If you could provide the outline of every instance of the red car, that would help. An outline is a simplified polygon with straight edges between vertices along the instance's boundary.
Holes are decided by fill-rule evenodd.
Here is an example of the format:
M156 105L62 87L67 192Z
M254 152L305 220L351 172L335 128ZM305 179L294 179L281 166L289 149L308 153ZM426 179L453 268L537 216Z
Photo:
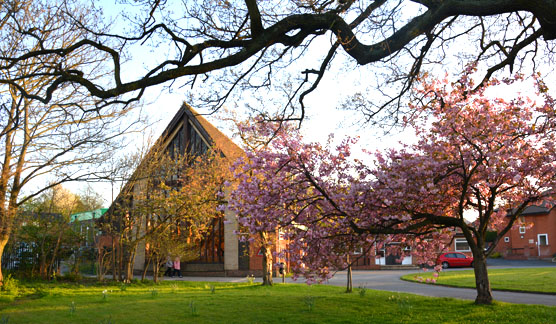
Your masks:
M447 252L449 253L444 253L439 256L437 260L437 264L440 265L445 269L451 267L473 267L473 257L467 257L465 254L456 252Z

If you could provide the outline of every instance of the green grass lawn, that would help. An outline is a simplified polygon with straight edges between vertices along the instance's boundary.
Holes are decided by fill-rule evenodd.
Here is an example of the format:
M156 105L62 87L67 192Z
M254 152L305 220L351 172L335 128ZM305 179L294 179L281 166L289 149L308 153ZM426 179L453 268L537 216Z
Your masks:
M474 306L472 302L445 298L430 298L415 295L356 289L354 293L346 294L344 288L324 285L283 284L267 287L251 284L180 282L165 282L159 285L147 284L134 284L122 289L116 285L33 284L21 290L25 296L10 300L6 298L0 300L0 323L204 323L509 323L551 323L556 317L556 307L505 304L497 303L491 306Z
M488 272L492 289L514 291L540 292L547 293L556 293L556 267L550 268L525 268L503 269L489 269ZM459 287L468 287L475 288L475 279L473 270L463 270L459 271L448 271L440 272L437 282L437 284ZM432 272L423 272L403 276L402 279L412 281L417 281L416 277L420 276L425 279L432 278Z

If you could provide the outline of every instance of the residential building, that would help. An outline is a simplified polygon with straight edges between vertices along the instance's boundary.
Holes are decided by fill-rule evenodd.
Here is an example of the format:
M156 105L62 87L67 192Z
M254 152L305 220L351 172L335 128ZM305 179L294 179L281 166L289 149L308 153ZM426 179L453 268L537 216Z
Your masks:
M504 258L515 259L548 259L556 256L556 208L554 208L554 202L547 202L536 205L530 206L525 209L520 217L518 225L514 226L502 239L498 244L496 251L500 252Z

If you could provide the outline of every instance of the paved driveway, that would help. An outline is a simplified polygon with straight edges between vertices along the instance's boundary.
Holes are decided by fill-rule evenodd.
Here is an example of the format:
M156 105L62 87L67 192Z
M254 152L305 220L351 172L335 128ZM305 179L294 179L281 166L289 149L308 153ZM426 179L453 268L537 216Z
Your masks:
M362 271L353 271L353 287L356 288L362 286L369 289L383 290L387 291L412 293L425 296L440 297L447 297L474 300L476 297L476 290L474 289L445 287L436 285L429 285L403 281L399 277L409 273L414 273L419 270L396 270ZM512 303L527 304L538 304L543 305L556 306L556 295L522 293L498 291L493 291L494 300ZM522 261L500 260L489 260L489 268L541 267L556 267L556 263L552 263L544 261ZM246 278L218 277L185 277L178 280L195 281L212 281L245 282ZM346 271L337 272L328 282L328 284L340 286L346 286ZM464 269L449 269L445 271L459 271L469 269L469 267ZM275 282L280 282L281 278L275 278ZM289 277L286 282L293 282ZM257 278L259 282L261 278Z
M400 270L392 271L354 271L353 280L353 286L358 288L362 286L371 289L382 290L396 292L403 292L412 293L425 296L442 297L448 297L472 300L476 299L476 290L468 288L456 288L416 283L404 281L398 278L404 275L415 271ZM529 304L536 304L556 306L556 295L521 293L498 291L493 291L493 296L495 300L512 303ZM341 286L346 286L346 272L339 272L333 278L329 280L329 284Z
M472 300L476 298L476 289L446 287L435 285L431 285L409 282L401 280L400 277L407 274L418 272L418 270L382 270L378 271L353 271L353 288L362 286L371 289L383 290L397 292L407 292L426 296L441 297L448 297ZM539 304L543 305L556 306L556 295L538 294L497 291L493 291L493 296L495 300L513 303L528 304ZM520 261L495 259L488 261L488 268L506 268L529 267L556 267L556 263L552 263L544 261ZM329 280L329 284L342 286L346 285L347 275L345 271L337 273L333 278ZM454 271L469 270L470 268L462 269L448 269L444 271Z

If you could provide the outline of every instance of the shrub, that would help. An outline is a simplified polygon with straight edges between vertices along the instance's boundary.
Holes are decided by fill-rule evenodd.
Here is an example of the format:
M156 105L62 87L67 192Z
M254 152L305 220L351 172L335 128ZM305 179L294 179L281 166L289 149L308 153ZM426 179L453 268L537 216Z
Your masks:
M63 275L62 278L64 281L75 282L80 282L83 278L83 277L80 273L70 272Z
M13 278L11 274L7 274L9 275L5 276L2 282L1 291L2 291L6 293L16 295L18 292L19 288L19 284L18 280Z
M493 259L501 258L502 256L500 252L493 252L489 257Z

